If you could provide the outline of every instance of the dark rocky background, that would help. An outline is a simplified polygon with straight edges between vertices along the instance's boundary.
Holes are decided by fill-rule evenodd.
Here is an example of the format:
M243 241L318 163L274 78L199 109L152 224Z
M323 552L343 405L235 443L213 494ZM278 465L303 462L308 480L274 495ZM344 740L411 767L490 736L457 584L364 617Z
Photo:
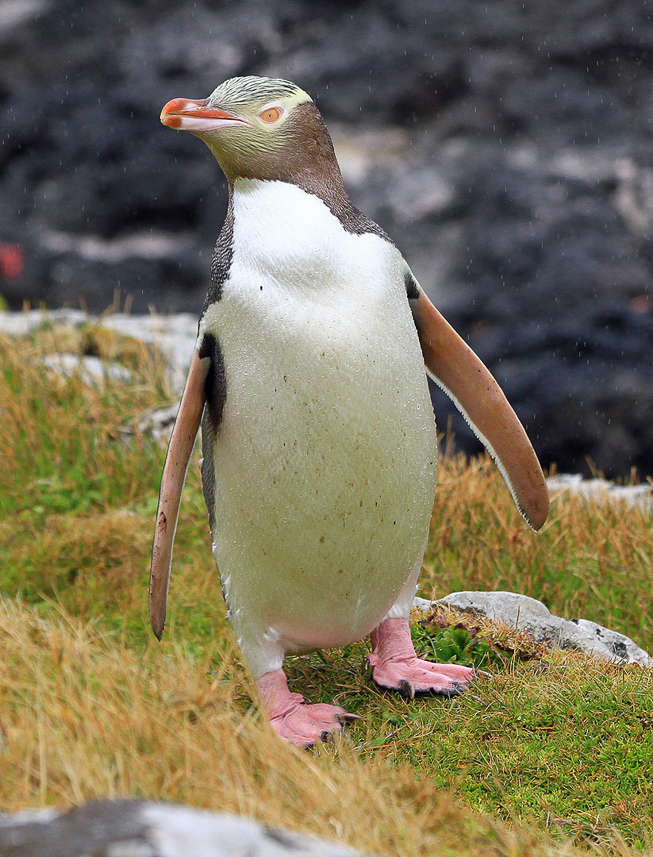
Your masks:
M25 300L105 310L119 289L134 311L200 311L212 249L225 209L225 185L208 151L195 139L159 126L161 105L175 96L204 97L225 77L249 73L290 77L313 95L332 129L353 201L383 226L406 255L418 278L444 313L492 369L523 420L544 464L588 472L588 459L608 475L653 474L653 314L648 290L653 274L652 14L647 0L486 0L370 0L363 2L284 0L213 2L94 0L5 0L0 3L0 291L13 309ZM467 430L454 421L459 449L476 450ZM443 427L451 408L438 393L435 410Z

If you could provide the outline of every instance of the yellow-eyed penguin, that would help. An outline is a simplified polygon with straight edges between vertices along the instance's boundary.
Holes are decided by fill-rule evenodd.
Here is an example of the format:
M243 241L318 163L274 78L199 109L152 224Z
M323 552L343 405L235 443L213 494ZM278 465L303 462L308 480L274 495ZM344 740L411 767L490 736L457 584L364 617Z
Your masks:
M213 255L209 291L200 320L195 351L164 467L153 550L149 611L154 632L160 639L164 626L172 550L182 487L197 430L202 420L203 484L216 559L231 622L274 729L287 740L306 747L355 718L339 706L309 704L288 689L282 663L286 653L341 646L371 634L373 678L381 686L409 694L429 691L450 695L467 686L475 674L472 669L418 660L410 638L409 618L433 508L438 447L425 370L449 394L497 462L521 514L537 530L548 515L548 494L540 466L521 424L488 370L432 305L387 234L349 202L326 125L309 95L289 81L257 77L228 79L204 100L177 98L163 106L162 124L197 135L212 150L230 185L229 209Z

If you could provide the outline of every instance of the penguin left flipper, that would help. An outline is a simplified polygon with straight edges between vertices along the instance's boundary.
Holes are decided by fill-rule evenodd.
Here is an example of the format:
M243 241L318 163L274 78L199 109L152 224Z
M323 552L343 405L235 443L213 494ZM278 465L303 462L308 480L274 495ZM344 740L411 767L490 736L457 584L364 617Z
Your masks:
M164 629L173 546L184 482L195 440L199 427L206 399L205 385L211 358L201 357L195 348L183 394L169 444L162 476L153 545L150 581L149 604L151 626L156 636L160 640Z
M450 697L456 695L466 689L479 673L475 669L458 665L433 663L417 657L412 641L408 618L387 618L371 633L372 653L367 657L368 665L373 668L373 679L382 688L399 691L402 695L412 698L418 693L430 692Z
M291 692L288 688L286 676L282 668L265 673L255 681L264 707L269 717L271 725L280 737L302 748L307 748L342 731L343 725L362 718L348 712L343 707L326 704L307 704L301 694Z
M452 400L497 464L510 490L518 509L529 525L535 530L539 530L547 518L549 507L548 493L544 476L535 453L522 425L493 376L478 357L435 308L421 288L417 297L410 300L411 307L428 373Z

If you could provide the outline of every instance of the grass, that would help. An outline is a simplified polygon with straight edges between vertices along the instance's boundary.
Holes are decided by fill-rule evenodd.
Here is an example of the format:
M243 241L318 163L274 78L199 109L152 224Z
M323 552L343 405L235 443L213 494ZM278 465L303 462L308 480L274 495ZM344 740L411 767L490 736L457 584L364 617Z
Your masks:
M375 688L364 666L366 643L289 660L290 682L314 701L337 701L365 717L334 745L303 753L280 743L259 716L253 687L235 649L212 559L197 468L191 467L178 529L168 625L163 643L157 644L147 626L147 562L164 448L133 428L144 410L171 401L156 354L94 326L79 330L45 328L27 339L0 341L0 591L0 809L11 810L54 804L65 807L96 797L136 796L244 813L265 821L339 839L365 851L386 854L531 855L598 853L628 855L653 850L653 673L639 668L606 665L569 652L544 652L513 630L460 620L450 612L414 624L415 645L426 656L488 665L495 676L453 701L431 697L408 701ZM491 463L454 458L443 461L420 594L435 598L457 589L509 589L543 599L555 614L590 618L627 634L653 651L650 575L653 548L651 518L617 504L600 507L564 495L554 499L551 518L537 537L524 526ZM55 350L95 353L121 361L134 373L131 383L86 384L78 375L65 379L43 368L40 355Z

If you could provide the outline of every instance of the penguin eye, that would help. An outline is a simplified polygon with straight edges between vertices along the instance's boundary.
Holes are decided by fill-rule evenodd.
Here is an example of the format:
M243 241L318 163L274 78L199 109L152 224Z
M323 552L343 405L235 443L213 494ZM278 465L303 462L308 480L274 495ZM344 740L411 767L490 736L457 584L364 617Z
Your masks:
M260 113L258 114L260 119L266 123L271 124L275 122L280 118L283 113L282 109L278 107L270 107L265 109Z

